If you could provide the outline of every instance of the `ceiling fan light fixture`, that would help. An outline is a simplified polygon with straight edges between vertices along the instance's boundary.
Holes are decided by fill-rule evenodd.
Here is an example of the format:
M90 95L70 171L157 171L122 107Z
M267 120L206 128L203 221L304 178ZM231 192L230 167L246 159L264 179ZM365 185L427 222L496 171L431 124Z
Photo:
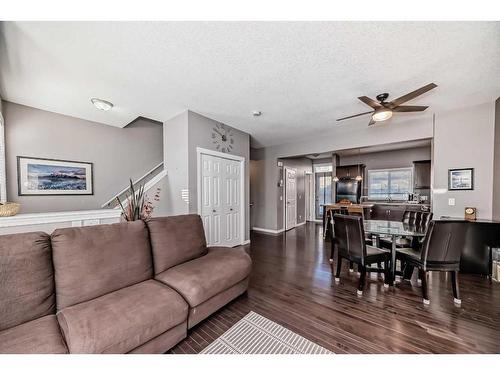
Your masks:
M382 109L378 109L373 113L372 117L373 121L378 122L384 121L389 119L391 118L393 114L392 110L388 109L389 108L384 108Z

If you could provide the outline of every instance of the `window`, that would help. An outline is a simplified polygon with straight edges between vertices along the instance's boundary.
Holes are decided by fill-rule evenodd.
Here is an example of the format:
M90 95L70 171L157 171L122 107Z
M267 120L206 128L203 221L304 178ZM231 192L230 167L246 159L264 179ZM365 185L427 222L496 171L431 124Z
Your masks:
M371 170L368 171L368 195L370 199L385 199L389 197L395 200L406 200L408 197L408 193L413 192L412 185L413 172L412 168L401 168L399 169Z
M333 169L331 164L317 164L315 165L314 166L314 171L315 173L328 172L332 172L332 168Z

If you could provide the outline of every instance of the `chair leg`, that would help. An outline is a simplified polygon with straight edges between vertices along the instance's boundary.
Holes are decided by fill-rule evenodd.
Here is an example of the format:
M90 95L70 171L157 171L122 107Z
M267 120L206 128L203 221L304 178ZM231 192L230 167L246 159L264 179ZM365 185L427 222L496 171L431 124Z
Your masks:
M364 266L359 265L360 271L360 278L357 293L360 297L363 293L364 287L365 287L366 275L366 267Z
M354 272L354 264L351 260L349 263L349 271L350 273Z
M458 271L453 271L451 272L452 282L452 286L454 299L454 303L458 304L459 306L461 303L460 295L459 292L459 286Z
M384 261L384 287L388 287L392 284L391 281L391 274L389 264L389 260L385 260L387 261Z
M342 264L342 259L339 253L337 256L337 267L335 277L335 282L339 282L340 280L340 275Z
M403 278L405 280L411 280L412 274L413 276L414 266L412 266L407 263L406 263L404 267Z
M377 262L377 268L380 270L382 267L381 262ZM380 273L379 271L378 273Z
M330 264L333 264L334 257L334 253L335 245L332 237L331 242L331 252L329 260Z
M427 271L422 270L424 269L419 269L419 277L421 280L422 285L422 289L423 303L427 305L431 303L430 302L428 295L428 288Z

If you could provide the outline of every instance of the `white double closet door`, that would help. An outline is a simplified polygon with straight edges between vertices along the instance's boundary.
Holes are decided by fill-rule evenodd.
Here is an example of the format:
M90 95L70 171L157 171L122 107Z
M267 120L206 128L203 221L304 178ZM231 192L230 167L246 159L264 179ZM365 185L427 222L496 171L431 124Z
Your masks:
M241 221L241 202L242 198L241 185L241 165L239 161L224 158L205 154L201 154L201 213L208 245L211 246L228 246L230 247L242 244Z

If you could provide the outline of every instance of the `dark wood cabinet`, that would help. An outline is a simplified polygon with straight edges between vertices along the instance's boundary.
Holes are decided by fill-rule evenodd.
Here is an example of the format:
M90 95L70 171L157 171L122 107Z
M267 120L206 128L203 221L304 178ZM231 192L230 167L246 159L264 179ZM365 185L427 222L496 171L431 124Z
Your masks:
M377 204L372 207L371 215L371 219L376 220L402 221L403 219L404 213L406 209L406 205L391 205Z
M423 160L421 161L414 161L414 189L429 189L431 182L431 160Z
M335 174L339 179L342 178L355 178L360 172L362 177L364 177L364 175L365 165L361 164L360 163L359 168L357 164L356 165L338 166L336 168L336 174Z

